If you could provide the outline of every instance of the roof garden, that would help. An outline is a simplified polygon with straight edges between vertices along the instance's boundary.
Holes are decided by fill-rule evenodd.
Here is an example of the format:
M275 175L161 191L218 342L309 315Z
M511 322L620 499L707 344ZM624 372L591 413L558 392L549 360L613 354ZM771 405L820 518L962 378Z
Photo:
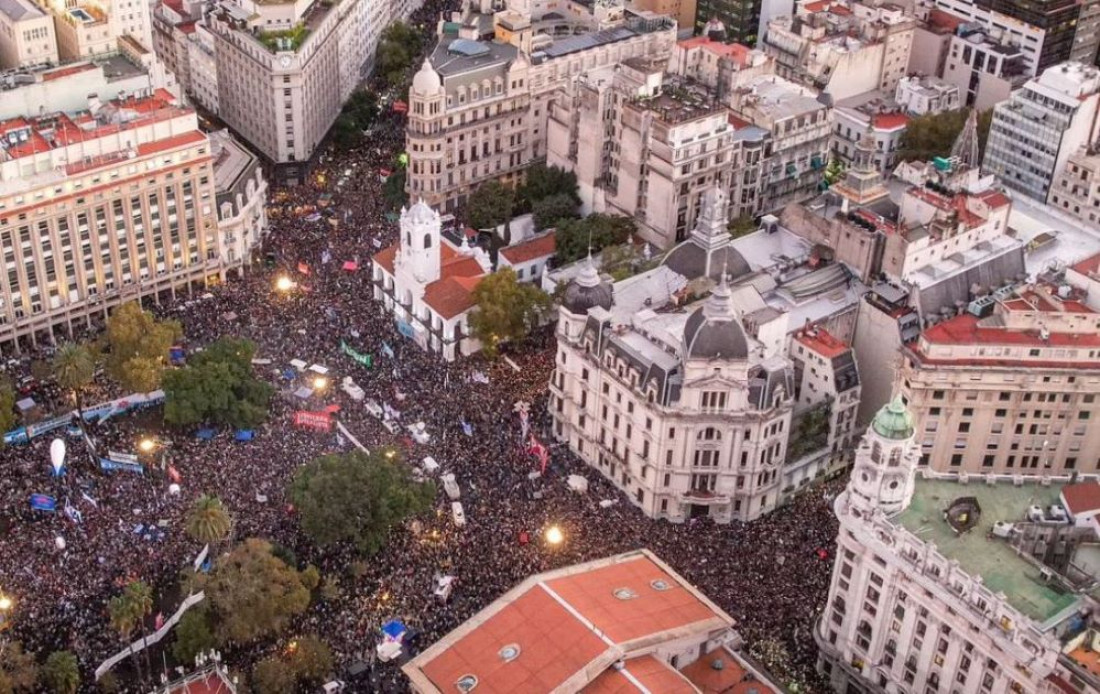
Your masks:
M894 521L924 541L934 543L938 551L949 560L957 561L961 569L973 576L981 576L985 586L995 593L1003 593L1012 607L1041 624L1068 608L1077 600L1077 596L1041 579L1039 566L1018 554L1008 542L989 537L993 526L998 521L1013 523L1023 521L1030 505L1046 507L1058 501L1061 485L1042 486L1038 484L1014 485L1005 481L992 486L979 479L965 486L950 480L926 480L918 477L912 503ZM975 497L981 509L980 519L970 530L957 534L945 519L944 510L959 497Z

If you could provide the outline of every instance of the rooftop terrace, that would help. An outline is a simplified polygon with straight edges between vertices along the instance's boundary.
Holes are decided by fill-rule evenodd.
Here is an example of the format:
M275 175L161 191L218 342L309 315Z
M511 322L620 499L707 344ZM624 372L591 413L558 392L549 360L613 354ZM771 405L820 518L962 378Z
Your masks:
M1018 486L1004 482L991 486L977 480L965 486L953 481L922 479L918 477L912 502L905 512L895 518L895 522L924 541L934 543L937 550L948 559L957 561L961 569L973 576L981 576L985 586L995 593L1004 593L1010 606L1040 623L1045 622L1072 605L1078 599L1075 594L1062 591L1041 579L1038 566L1019 555L1006 541L988 538L992 528L997 521L1016 522L1023 520L1028 507L1034 504L1045 508L1058 501L1061 485L1042 486L1037 484ZM956 498L975 497L982 511L977 525L967 532L957 535L944 517L943 512Z

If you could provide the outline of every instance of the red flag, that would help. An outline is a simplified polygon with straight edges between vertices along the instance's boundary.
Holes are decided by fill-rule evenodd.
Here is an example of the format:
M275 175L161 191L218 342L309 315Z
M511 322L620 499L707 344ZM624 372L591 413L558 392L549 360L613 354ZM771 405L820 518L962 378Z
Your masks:
M307 264L301 261L299 261L297 268L300 273L306 275L310 275L310 270Z
M173 482L178 483L181 481L181 476L178 470L173 466L169 465L167 472L168 475Z
M527 450L530 454L537 456L539 459L542 473L544 473L548 462L549 454L548 449L542 444L538 440L533 433L530 435L529 444Z
M159 631L163 627L165 619L162 612L158 612L155 618L155 631Z

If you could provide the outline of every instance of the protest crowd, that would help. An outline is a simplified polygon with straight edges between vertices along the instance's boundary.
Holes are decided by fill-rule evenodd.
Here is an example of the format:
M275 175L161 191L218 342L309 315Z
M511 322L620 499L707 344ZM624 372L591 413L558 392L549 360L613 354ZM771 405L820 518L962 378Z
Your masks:
M154 586L159 610L167 615L178 603L177 578L202 548L184 534L181 521L194 498L203 493L219 496L234 519L233 538L260 537L293 549L300 560L341 579L339 597L315 600L292 632L318 634L333 647L339 668L363 660L371 666L369 682L356 691L405 691L408 687L397 665L372 660L381 624L396 617L418 635L411 647L426 647L533 573L647 546L736 618L748 650L783 683L798 683L799 691L825 691L813 672L816 651L810 630L827 593L833 540L836 530L830 502L837 483L814 487L757 523L719 526L704 520L677 525L647 519L595 472L588 469L550 436L545 392L555 356L551 328L503 350L512 363L471 358L448 365L403 337L372 297L370 256L396 239L397 224L385 215L380 170L392 168L404 145L403 116L387 108L362 148L326 153L306 184L272 191L270 233L246 276L209 289L213 298L145 305L160 316L182 321L187 351L226 335L250 338L270 365L256 366L257 373L280 387L270 415L251 441L236 441L230 429L209 440L162 426L157 409L111 419L94 429L101 448L130 452L140 438L153 434L165 443L162 454L180 474L181 494L171 496L164 476L93 472L79 457L79 441L70 439L72 472L61 478L49 476L50 435L0 451L0 589L16 599L9 636L39 654L62 648L76 652L86 675L124 644L108 623L105 603L128 579L139 578ZM339 405L338 421L367 448L394 447L411 463L430 455L459 480L468 523L456 529L441 490L435 514L397 532L377 555L364 559L350 551L319 552L301 533L285 490L295 469L321 454L352 448L346 436L293 427L294 385L281 378L291 358L329 367L332 384L309 406ZM415 444L403 429L395 435L336 386L342 376L352 376L369 397L399 410L401 423L425 422L431 442ZM530 479L538 464L525 445L513 406L519 399L531 403L530 429L551 451L545 475ZM280 644L264 643L248 649L225 649L229 664L244 669ZM44 514L27 507L28 496L49 493L77 512ZM456 588L446 604L432 597L434 578L453 574ZM72 404L48 388L35 396L55 413ZM553 548L540 541L542 529L560 525L566 541ZM589 492L577 495L564 484L569 473L587 476ZM341 352L342 341L374 359L369 369ZM414 21L434 22L442 3L430 0ZM297 286L286 293L273 289L277 276L292 276ZM88 402L119 395L100 382Z

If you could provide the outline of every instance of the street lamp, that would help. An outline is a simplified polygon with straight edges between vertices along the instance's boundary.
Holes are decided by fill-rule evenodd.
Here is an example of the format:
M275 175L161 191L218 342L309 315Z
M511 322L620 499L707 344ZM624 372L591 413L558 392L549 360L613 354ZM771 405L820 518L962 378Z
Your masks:
M277 291L285 293L294 288L295 284L289 277L284 275L277 278L275 283L275 287Z
M139 450L145 453L149 453L153 451L156 447L156 443L153 439L147 438L139 441Z
M544 537L548 545L555 546L560 545L565 539L562 531L558 526L554 525L546 529Z
M328 379L323 376L317 376L313 381L313 385L316 390L323 390L327 387L328 383Z

